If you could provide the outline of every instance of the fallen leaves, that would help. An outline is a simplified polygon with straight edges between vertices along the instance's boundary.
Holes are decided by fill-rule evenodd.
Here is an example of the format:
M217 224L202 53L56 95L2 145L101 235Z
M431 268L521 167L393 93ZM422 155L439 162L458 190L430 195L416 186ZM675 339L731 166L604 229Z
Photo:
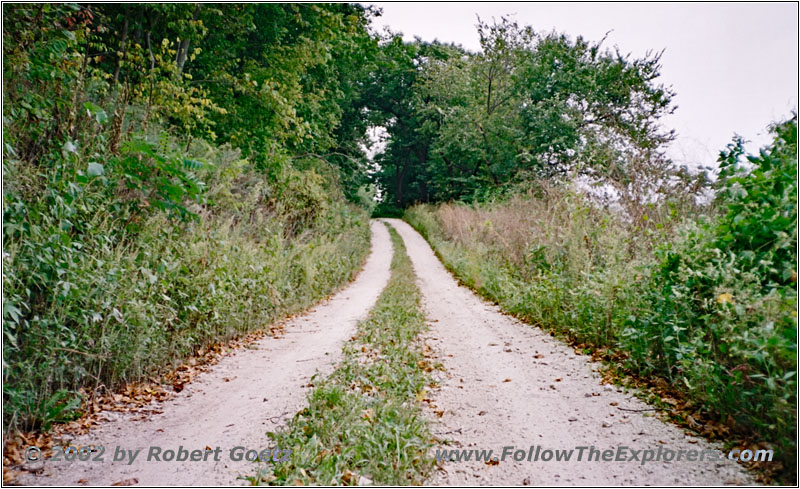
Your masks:
M341 478L342 483L346 485L355 485L358 480L358 474L353 472L348 469L346 469L342 475Z
M733 298L732 294L728 293L722 293L717 297L716 302L721 305L728 304L732 302Z
M374 411L371 407L367 409L363 409L361 415L363 417L361 418L371 422L374 421Z
M424 371L428 373L432 372L434 369L432 365L426 360L420 360L417 362L417 366Z
M27 446L37 446L49 457L49 449L54 445L61 443L64 436L87 434L91 428L100 424L109 412L133 413L142 415L140 419L145 419L153 414L160 414L160 410L147 407L152 403L166 400L173 396L164 386L172 386L173 392L179 392L200 373L206 371L232 350L248 347L254 343L268 336L278 339L284 334L284 325L275 325L266 330L256 331L229 341L200 348L180 366L158 378L154 377L143 381L131 382L111 391L102 386L94 390L85 389L80 392L85 400L81 410L84 414L81 418L68 423L54 425L48 433L34 432L23 432L11 433L6 437L3 452L3 483L12 484L21 472L14 469L25 464L23 452ZM135 479L128 479L111 485L129 485L139 482ZM135 481L130 484L121 483Z
M22 470L16 470L21 469L26 470L25 466L26 462L24 455L24 450L29 446L35 446L40 448L46 457L51 456L50 449L54 444L54 437L52 433L30 433L17 432L9 434L4 440L3 463L3 484L13 484L17 477L22 474Z
M127 479L113 483L112 482L111 486L129 486L137 484L139 482L137 478L129 478L131 479Z
M602 370L603 384L619 384L625 387L633 387L640 397L646 398L647 402L658 407L652 410L661 412L678 425L689 429L684 433L688 436L695 435L702 436L710 440L721 440L727 443L733 442L735 447L742 448L750 446L768 446L764 442L753 440L746 427L739 425L731 415L721 418L689 399L685 399L681 392L673 388L671 384L663 378L649 379L636 376L619 368L611 366ZM738 462L756 471L756 481L763 484L773 482L774 477L784 469L779 462ZM631 419L622 419L619 423L628 423ZM610 406L617 406L618 402L611 402Z
M8 469L3 469L3 485L9 485L14 483L17 477L23 473L20 471Z

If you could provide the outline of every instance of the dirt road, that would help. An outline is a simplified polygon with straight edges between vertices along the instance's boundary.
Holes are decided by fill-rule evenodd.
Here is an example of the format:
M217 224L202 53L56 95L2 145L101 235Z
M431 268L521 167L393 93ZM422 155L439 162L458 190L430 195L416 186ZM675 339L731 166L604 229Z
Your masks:
M404 221L392 219L391 223L402 236L417 275L431 329L427 343L436 350L445 370L440 379L441 388L429 395L444 414L441 418L432 415L434 435L454 443L437 448L492 449L498 456L507 445L528 451L531 445L560 450L592 445L600 451L625 446L636 449L702 450L712 448L704 439L688 436L679 428L654 418L649 406L614 387L601 385L597 366L540 330L502 314L496 306L486 303L468 289L459 285L438 260L426 241ZM480 462L444 462L429 483L448 485L622 485L711 485L752 483L751 476L735 462L650 462L645 464L624 462L529 461L514 462L510 456L496 466Z
M527 451L530 446L561 450L584 446L605 450L625 446L635 449L703 450L713 448L705 440L685 435L681 429L654 418L650 407L612 386L602 385L594 364L539 330L510 318L457 283L439 262L424 239L402 220L387 220L402 235L417 275L431 329L426 342L433 347L446 370L439 374L441 387L428 395L444 413L441 418L429 412L435 436L452 443L437 448L493 449L499 455L507 445ZM45 485L106 484L134 479L141 485L227 485L248 483L236 476L253 474L254 463L229 461L229 450L237 446L260 450L267 447L265 432L274 431L303 406L307 389L302 388L316 371L329 372L358 320L365 317L389 279L392 246L384 224L372 222L372 251L364 269L354 282L330 300L286 324L286 335L280 339L265 339L220 361L174 398L159 406L163 412L140 422L127 415L113 419L71 443L77 446L92 444L106 446L106 462L47 463L41 475L25 475L22 483ZM495 465L482 462L443 462L428 483L450 485L623 485L709 485L753 483L750 475L734 462L650 462L646 464L596 461L514 461L510 458ZM151 445L175 450L181 445L188 450L222 447L221 462L154 462L145 460ZM127 450L143 449L133 464L109 462L117 445Z
M233 462L229 461L230 450L237 446L260 450L267 448L266 431L274 431L304 406L308 389L304 387L316 371L327 373L339 357L343 343L353 334L357 321L364 319L388 281L393 250L385 225L372 221L372 249L364 268L352 283L328 300L285 324L285 336L279 339L269 337L224 358L208 372L201 374L178 395L158 406L163 412L138 422L133 415L121 415L71 442L73 446L97 445L106 447L103 462L46 462L41 475L26 475L19 481L27 485L75 485L79 483L90 485L107 485L136 478L138 485L240 485L249 483L239 475L253 475L256 468L252 461ZM212 454L206 461L158 462L145 460L152 445L174 450L181 446L189 451L220 447L219 462L215 462ZM132 464L111 461L117 446L127 450L142 450Z

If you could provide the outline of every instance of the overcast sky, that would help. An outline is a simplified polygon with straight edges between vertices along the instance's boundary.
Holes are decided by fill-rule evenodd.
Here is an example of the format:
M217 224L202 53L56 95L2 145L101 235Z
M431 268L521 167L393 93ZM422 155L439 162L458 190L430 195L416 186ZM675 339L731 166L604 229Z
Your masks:
M665 125L679 133L669 152L675 161L693 166L713 164L719 151L736 132L752 142L747 148L752 152L769 141L766 127L770 122L787 117L797 106L798 82L798 5L794 3L657 3L525 3L503 2L471 3L375 3L384 13L372 26L379 30L387 26L410 41L416 36L428 41L454 42L474 51L479 50L479 40L475 27L477 13L484 21L510 14L521 24L529 24L538 32L558 31L597 42L612 29L604 45L611 47L617 45L623 53L642 56L649 50L665 50L662 60L661 82L670 86L678 93L673 102L679 106L675 113L665 120Z

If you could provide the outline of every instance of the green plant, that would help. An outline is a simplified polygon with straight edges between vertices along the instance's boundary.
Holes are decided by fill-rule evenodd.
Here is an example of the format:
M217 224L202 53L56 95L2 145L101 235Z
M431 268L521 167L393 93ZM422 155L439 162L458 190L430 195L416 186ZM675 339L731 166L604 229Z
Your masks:
M796 253L797 241L797 165L796 118L774 126L775 141L756 156L749 156L747 165L741 165L742 141L738 139L720 155L721 178L718 183L718 202L723 212L719 217L687 223L675 241L662 244L656 251L657 260L640 309L629 318L621 346L632 353L629 364L638 372L663 376L677 383L694 399L703 403L723 417L731 416L742 426L789 453L796 449L797 323ZM788 471L793 465L790 458L781 456Z
M415 284L415 276L401 238L393 228L389 227L394 247L391 278L366 320L359 323L355 337L344 347L344 359L327 379L314 379L315 387L308 397L308 407L297 413L286 428L269 436L278 447L292 450L290 461L262 467L250 480L256 484L266 483L280 485L304 484L357 485L363 476L378 485L421 484L432 467L431 457L427 457L431 436L421 414L417 398L431 381L427 372L433 367L423 354L418 337L425 327L423 314L420 308L420 293Z
M774 142L743 163L741 140L722 152L716 203L704 209L693 207L691 213L672 200L640 206L641 219L629 220L590 204L577 194L540 184L533 194L479 205L447 204L436 206L415 206L406 211L405 218L426 237L447 267L468 285L500 305L506 311L615 360L620 369L658 384L657 379L691 402L702 417L715 418L726 425L727 435L753 438L772 445L780 456L782 478L791 479L796 470L793 457L796 452L797 326L796 249L797 245L796 118L774 125Z
M345 283L359 267L368 249L369 231L365 212L346 204L341 181L361 181L349 166L318 172L337 163L330 150L358 162L366 126L352 116L362 110L356 76L362 73L374 43L365 25L369 10L353 5L310 6L290 5L9 4L3 6L4 101L3 106L3 381L4 423L10 430L45 428L67 417L74 403L63 394L104 385L109 388L168 369L198 348L264 327L281 316L307 307Z
M70 421L79 418L82 414L79 410L82 404L82 399L80 395L79 396L62 389L57 391L48 399L44 403L41 409L44 414L44 419L43 430L49 430L52 423L61 423Z

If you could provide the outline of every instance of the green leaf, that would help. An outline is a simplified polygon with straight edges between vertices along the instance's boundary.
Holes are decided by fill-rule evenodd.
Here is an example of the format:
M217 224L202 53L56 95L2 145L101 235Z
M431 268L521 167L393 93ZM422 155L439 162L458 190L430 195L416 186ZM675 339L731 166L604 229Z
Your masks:
M88 166L87 174L93 177L102 176L104 173L104 169L103 165L95 162L90 162Z
M86 102L84 105L85 108L89 117L94 117L97 123L102 124L107 122L108 118L107 114L103 108L91 102Z

